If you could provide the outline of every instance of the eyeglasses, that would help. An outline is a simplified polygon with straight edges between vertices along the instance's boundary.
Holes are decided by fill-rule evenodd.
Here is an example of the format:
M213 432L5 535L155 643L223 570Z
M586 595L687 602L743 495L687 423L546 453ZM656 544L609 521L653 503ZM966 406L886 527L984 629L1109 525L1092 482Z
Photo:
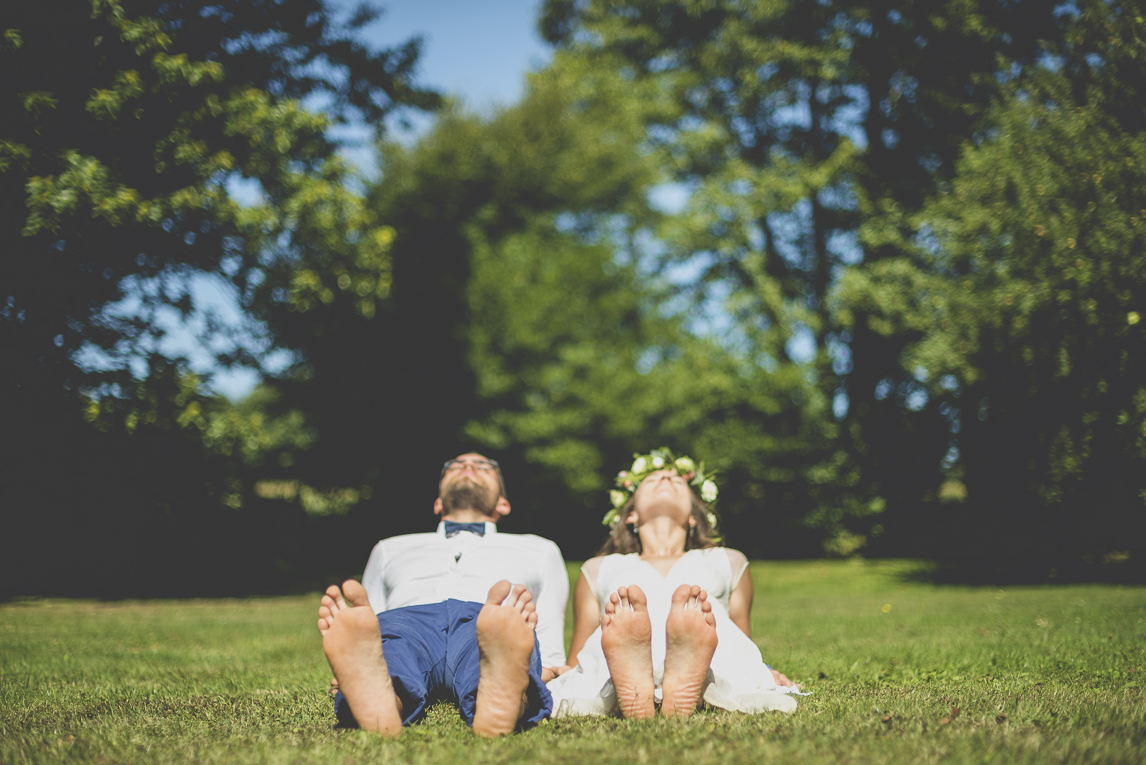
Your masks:
M466 467L471 467L478 471L482 472L495 471L499 469L499 463L493 460L462 460L454 459L444 463L442 473L460 470Z

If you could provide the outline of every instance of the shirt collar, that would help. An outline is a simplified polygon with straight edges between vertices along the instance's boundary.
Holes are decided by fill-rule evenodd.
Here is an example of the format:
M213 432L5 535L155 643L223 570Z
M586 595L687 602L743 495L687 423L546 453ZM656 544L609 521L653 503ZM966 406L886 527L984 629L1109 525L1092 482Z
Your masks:
M496 523L490 522L485 522L485 536L488 537L497 533ZM445 538L445 526L444 521L439 521L436 532L440 537Z

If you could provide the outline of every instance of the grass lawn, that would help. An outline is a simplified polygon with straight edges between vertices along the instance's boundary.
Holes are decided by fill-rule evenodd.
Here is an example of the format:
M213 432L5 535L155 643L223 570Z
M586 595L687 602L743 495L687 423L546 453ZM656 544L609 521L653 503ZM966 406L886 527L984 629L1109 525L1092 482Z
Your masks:
M329 676L314 623L318 596L247 600L126 602L24 601L0 605L0 763L302 762L341 765L381 762L476 765L484 762L705 763L929 762L1138 763L1146 761L1146 704L1141 677L1146 668L1146 588L1110 586L983 588L939 587L908 581L909 561L753 563L757 593L752 632L767 661L812 691L795 714L750 716L709 709L686 721L635 722L596 718L548 722L529 732L492 742L474 739L450 705L434 706L424 724L407 730L398 741L384 741L359 731L332 730L333 716L325 691Z

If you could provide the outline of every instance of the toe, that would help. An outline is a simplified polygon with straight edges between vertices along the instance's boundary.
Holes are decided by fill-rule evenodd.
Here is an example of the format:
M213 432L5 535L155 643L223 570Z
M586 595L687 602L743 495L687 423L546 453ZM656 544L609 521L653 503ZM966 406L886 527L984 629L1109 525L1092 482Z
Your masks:
M328 598L332 605L333 604L332 608L335 610L340 607L346 607L347 604L342 591L337 585L331 585L326 591L323 599L324 603Z
M690 596L691 589L689 585L681 584L673 593L671 599L671 606L676 609L687 607L687 602Z
M500 580L493 585L488 592L486 604L499 605L511 594L512 586L508 580Z
M366 591L362 584L355 580L351 579L344 581L342 591L346 601L350 606L357 607L370 606L369 599Z
M647 597L641 588L635 585L628 586L629 601L634 611L641 612L647 611Z
M518 584L512 586L511 590L508 596L502 604L504 606L510 607L520 612L522 611L527 600L524 598L524 594L528 592L524 585Z

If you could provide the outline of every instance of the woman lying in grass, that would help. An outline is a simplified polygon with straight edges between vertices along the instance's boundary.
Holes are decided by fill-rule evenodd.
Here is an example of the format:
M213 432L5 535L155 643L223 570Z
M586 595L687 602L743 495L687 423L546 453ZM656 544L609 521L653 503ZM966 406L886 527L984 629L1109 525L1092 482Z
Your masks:
M661 449L637 458L631 470L618 474L618 490L610 493L614 509L604 519L613 529L599 556L584 563L574 594L574 626L569 667L547 685L554 699L553 717L595 714L642 718L653 717L658 703L664 716L688 716L702 703L734 711L794 710L797 702L790 694L799 688L764 664L759 650L749 637L753 589L744 554L722 546L717 531L718 517L708 504L716 500L716 486L692 460Z

